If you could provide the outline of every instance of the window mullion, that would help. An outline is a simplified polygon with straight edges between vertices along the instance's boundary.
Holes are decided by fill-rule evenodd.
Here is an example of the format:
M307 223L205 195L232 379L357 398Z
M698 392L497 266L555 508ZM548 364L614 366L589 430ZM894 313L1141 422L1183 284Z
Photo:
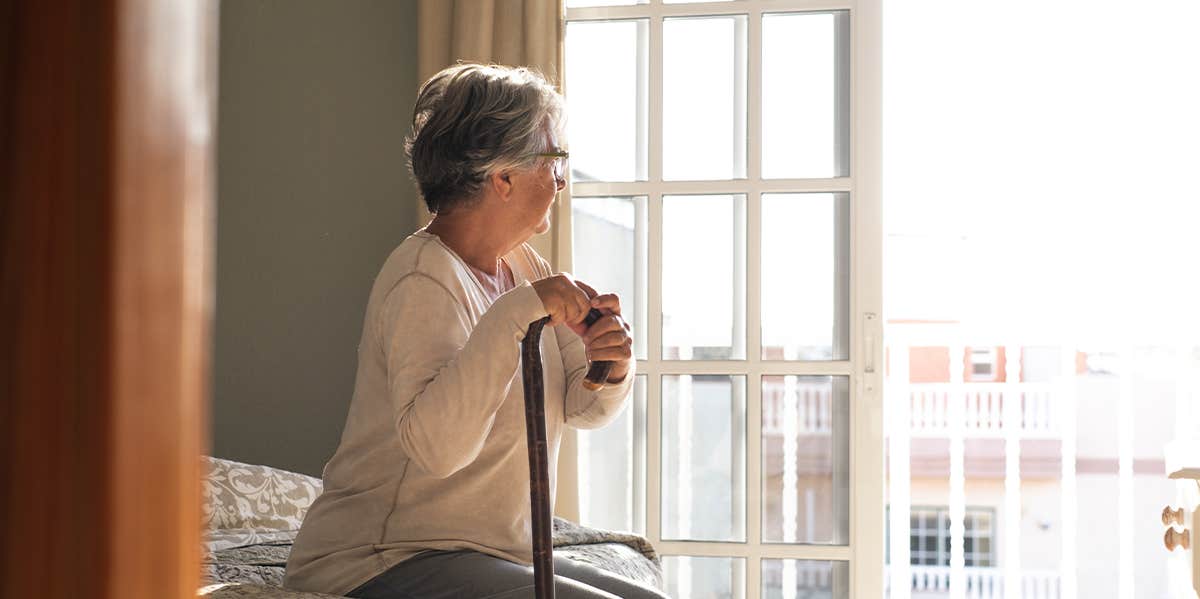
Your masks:
M645 516L646 522L645 535L653 546L660 547L662 534L661 511L662 435L661 402L662 376L648 376L646 380L647 384L647 400L646 471Z
M696 375L743 375L755 377L766 375L826 376L854 376L850 361L834 361L812 362L799 361L711 360L677 360L665 361L654 355L650 359L637 361L637 366L639 374L656 375L662 374L671 375L691 374ZM653 347L654 339L647 346ZM653 335L656 331L652 329L649 334ZM649 326L653 327L655 323L651 321ZM657 338L661 342L661 333Z
M662 347L662 198L661 194L651 194L648 198L648 275L647 318L649 329L647 337L647 363L652 367L647 370L648 393L647 398L647 477L646 508L647 536L653 545L658 546L662 532L661 512L662 436L661 400L662 396L662 375L653 368L661 363ZM650 161L653 165L656 154L652 153ZM661 114L661 101L658 108ZM657 136L652 133L651 140Z
M852 550L846 545L816 545L769 543L755 548L745 543L712 541L692 541L660 540L655 546L662 554L672 556L749 558L755 556L764 559L789 559L823 561L827 560L848 561Z
M747 468L748 535L752 556L747 563L747 596L758 596L762 588L762 554L761 537L763 525L762 518L762 405L761 374L748 373L747 451L749 456ZM753 189L747 189L747 205L745 305L747 360L757 363L761 357L761 193ZM746 176L749 182L759 182L761 175L760 135L761 129L761 11L752 8L747 18L746 93Z
M650 116L648 129L649 153L649 180L652 184L662 182L663 148L663 113L664 109L663 90L663 20L661 16L651 16L650 21L649 44L649 72L648 76L649 92L649 110ZM658 225L652 224L652 228L661 226L661 219Z
M761 42L762 36L762 10L755 9L750 12L748 19L748 37L747 124L749 132L747 154L747 178L752 181L761 180L761 144L762 122L761 108L762 58Z
M748 372L747 431L747 535L751 556L747 561L747 597L757 597L762 589L762 564L763 552L761 547L763 491L762 460L762 407L761 374ZM756 364L761 358L761 192L752 188L746 190L747 200L745 307L747 354L747 360ZM749 13L747 23L745 108L747 129L745 174L748 182L753 184L761 180L761 39L761 11L754 7Z
M761 376L748 376L746 388L748 395L746 404L747 410L747 429L746 500L747 532L746 537L751 555L746 564L747 596L756 596L761 588L761 570L762 548L761 544L762 522L762 446L761 433L762 427ZM752 342L751 347L756 347Z
M647 535L654 546L660 545L662 532L661 488L662 474L662 375L655 373L647 377L648 383L647 455L648 486L646 496ZM648 179L652 184L662 180L663 56L663 24L661 16L651 16L649 21L648 68L647 80L649 117L646 132L648 143ZM648 190L648 223L649 250L648 297L648 338L647 359L652 364L660 363L662 354L662 202L662 193Z
M820 179L736 179L701 181L666 181L597 182L589 181L571 183L573 197L620 195L643 195L656 192L687 195L722 194L736 194L753 192L774 193L828 193L851 192L855 186L852 176ZM657 132L651 129L651 138Z

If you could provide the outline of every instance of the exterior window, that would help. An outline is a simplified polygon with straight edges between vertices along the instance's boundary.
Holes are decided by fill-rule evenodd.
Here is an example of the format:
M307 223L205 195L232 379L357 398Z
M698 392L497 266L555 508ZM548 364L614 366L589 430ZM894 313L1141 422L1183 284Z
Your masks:
M995 348L972 348L970 351L969 380L981 382L989 382L997 380L997 353Z
M950 562L950 521L948 507L912 507L910 519L910 564L918 566L948 566ZM995 565L994 550L994 511L989 508L973 508L967 507L964 518L964 563L966 567L991 567Z

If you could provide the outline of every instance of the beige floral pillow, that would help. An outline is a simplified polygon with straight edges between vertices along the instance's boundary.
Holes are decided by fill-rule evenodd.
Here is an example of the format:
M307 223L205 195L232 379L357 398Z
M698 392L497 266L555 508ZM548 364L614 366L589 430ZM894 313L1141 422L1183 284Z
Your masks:
M203 514L205 528L210 531L229 529L249 529L259 531L291 531L298 530L308 509L323 489L321 479L266 466L245 464L206 456L209 473L203 485Z

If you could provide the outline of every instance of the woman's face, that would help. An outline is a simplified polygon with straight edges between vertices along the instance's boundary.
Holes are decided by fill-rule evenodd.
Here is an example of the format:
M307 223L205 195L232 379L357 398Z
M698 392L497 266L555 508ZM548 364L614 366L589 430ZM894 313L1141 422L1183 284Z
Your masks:
M534 234L542 234L550 229L550 211L557 193L565 187L565 179L557 179L554 174L553 159L541 159L532 166L528 171L524 172L522 178L526 182L524 186L526 193L522 199L523 212L528 218ZM552 135L547 132L548 146L557 152L558 147Z

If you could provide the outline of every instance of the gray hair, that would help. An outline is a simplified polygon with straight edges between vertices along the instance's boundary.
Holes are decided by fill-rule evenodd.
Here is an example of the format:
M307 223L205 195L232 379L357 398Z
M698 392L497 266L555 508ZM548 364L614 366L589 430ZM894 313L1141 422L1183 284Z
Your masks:
M421 86L414 109L412 133L406 138L405 148L408 164L423 199L431 213L448 212L456 207L469 205L478 198L489 175L497 171L527 167L539 161L536 154L550 151L544 131L547 126L561 139L564 117L563 98L540 74L530 68L462 63L442 70Z

